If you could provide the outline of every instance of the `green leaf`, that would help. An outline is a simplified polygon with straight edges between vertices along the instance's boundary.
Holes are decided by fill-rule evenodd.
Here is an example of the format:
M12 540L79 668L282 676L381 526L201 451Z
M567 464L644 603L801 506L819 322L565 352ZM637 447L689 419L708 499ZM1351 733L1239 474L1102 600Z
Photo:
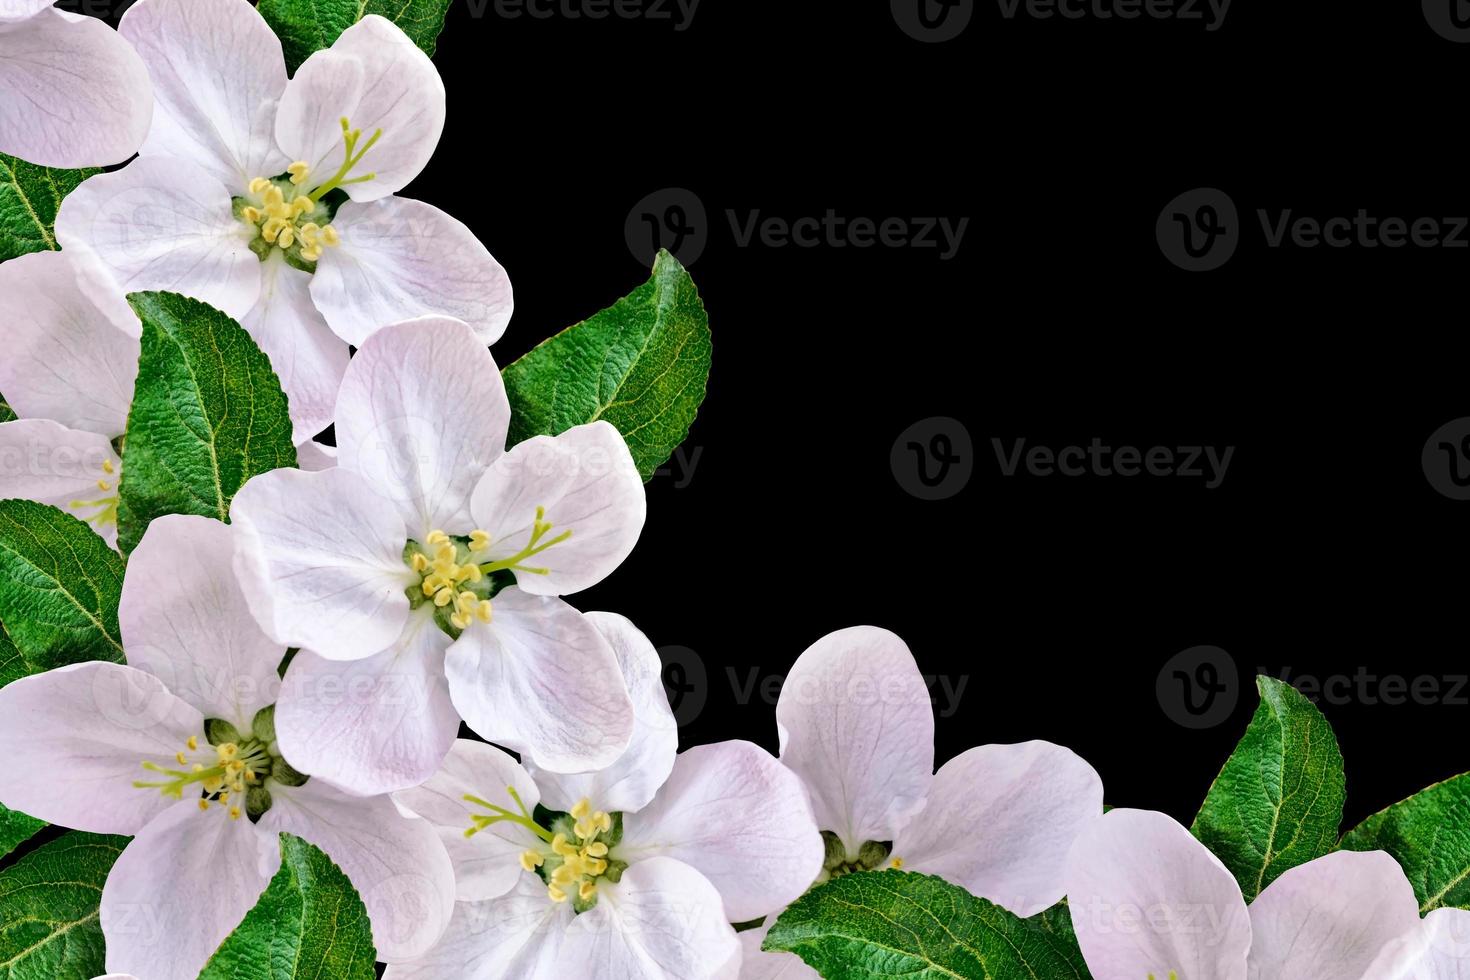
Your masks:
M141 355L125 443L125 464L119 491L119 543L125 552L135 547L152 519L167 514L192 514L227 521L232 497L249 478L266 471L297 465L286 398L267 357L238 323L204 303L169 292L130 293L128 300L142 321Z
M58 249L54 234L54 222L62 199L84 180L100 171L94 170L60 170L38 166L0 153L0 262L33 252Z
M258 10L282 41L289 70L293 73L313 52L330 47L344 31L367 15L379 15L394 23L427 55L433 56L438 38L443 29L451 0L259 0Z
M0 617L6 638L0 645L0 686L22 676L69 664L92 660L124 661L117 615L124 570L122 560L86 523L57 509L27 500L4 500L0 502Z
M200 975L199 980L288 980L327 977L337 980L374 980L375 950L365 906L346 876L323 852L297 837L281 834L282 865L254 908L221 946Z
M11 810L0 804L0 858L10 853L18 846L46 826L45 822L29 816L18 811Z
M14 411L3 398L3 396L0 396L0 423L16 420L17 416Z
M685 438L705 395L711 360L711 341L707 315L691 277L670 253L660 251L650 280L613 306L548 339L502 371L512 409L509 443L513 444L536 435L555 435L575 426L605 418L621 431L646 482Z
M1374 815L1344 836L1341 849L1359 851L1384 850L1397 859L1414 887L1423 914L1444 907L1470 909L1470 818L1470 774L1463 774L1433 786Z
M1345 801L1345 776L1342 756L1331 725L1308 699L1284 682L1263 676L1256 678L1262 701L1246 732L1215 781L1191 829L1195 836L1214 852L1235 875L1248 903L1285 871L1331 852L1336 845Z
M1011 980L1034 977L1049 980L1080 980L1090 977L1074 939L1015 915L936 877L890 870L845 875L813 889L783 912L766 937L763 949L793 952L829 980L942 980Z
M28 854L0 873L0 980L86 980L104 974L104 940L99 921L101 891L109 870L127 843L127 838L70 832Z

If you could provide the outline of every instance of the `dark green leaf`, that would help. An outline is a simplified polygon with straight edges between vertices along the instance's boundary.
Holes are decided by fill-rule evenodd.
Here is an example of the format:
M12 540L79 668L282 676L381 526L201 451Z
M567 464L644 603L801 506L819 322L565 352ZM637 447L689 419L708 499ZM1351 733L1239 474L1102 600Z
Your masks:
M89 660L124 661L117 613L123 575L123 561L87 524L55 508L25 500L0 500L0 618L8 638L0 641L0 685L26 675Z
M127 838L71 832L36 849L0 873L0 980L89 980L104 973L104 941L99 921L100 894L108 872L127 843Z
M451 0L259 0L258 10L282 41L289 70L293 73L313 52L330 47L345 30L366 16L376 14L394 23L428 56L434 55L437 40L443 28Z
M3 400L3 396L0 396L0 423L16 420L17 416L13 409Z
M284 833L281 837L282 865L259 901L211 959L198 980L288 980L331 977L335 980L374 980L375 949L365 906L346 876L324 853L304 841Z
M287 401L268 359L242 327L220 311L198 301L170 293L130 293L129 301L142 322L142 348L126 439L125 465L119 491L119 544L126 552L135 547L152 519L167 514L191 514L228 521L229 504L240 487L255 474L297 465Z
M0 857L9 854L18 846L46 826L45 822L16 811L0 806Z
M846 875L819 886L792 904L769 930L763 949L793 952L829 980L956 980L1016 980L1033 977L1048 980L1081 980L1090 976L1074 939L1014 915L937 877L887 870Z
M33 252L58 249L54 234L54 221L62 199L85 179L100 171L94 170L61 170L42 167L0 153L0 262Z
M604 419L621 431L646 481L685 438L705 395L711 360L711 339L707 316L691 277L673 256L661 250L650 281L608 309L553 336L502 371L513 411L509 441L513 444L536 435L556 435L578 425Z
M1192 828L1194 835L1213 851L1236 876L1248 903L1285 871L1331 852L1336 845L1345 801L1344 763L1332 728L1315 706L1288 684L1263 676L1256 678L1262 701L1244 736L1215 781Z
M1341 849L1359 851L1384 850L1398 860L1413 886L1423 914L1442 907L1470 909L1470 774L1463 774L1433 786L1368 818L1342 838Z

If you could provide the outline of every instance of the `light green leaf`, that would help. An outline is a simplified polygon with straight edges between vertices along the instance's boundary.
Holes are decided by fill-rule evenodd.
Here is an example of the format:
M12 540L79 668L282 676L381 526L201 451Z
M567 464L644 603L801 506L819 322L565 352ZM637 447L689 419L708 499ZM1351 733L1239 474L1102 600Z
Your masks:
M0 643L0 686L19 677L69 664L92 660L124 661L117 613L123 575L123 561L86 523L55 508L26 500L0 500L0 617L7 640Z
M578 425L604 419L621 431L646 482L685 438L705 395L711 360L711 339L707 316L692 279L671 253L660 251L650 281L613 306L553 336L504 369L503 374L512 408L509 442L513 444L536 435L556 435Z
M128 300L143 323L139 370L127 428L124 471L119 490L119 544L126 552L135 547L152 519L167 514L191 514L227 521L230 503L238 489L252 476L281 467L294 467L297 462L286 398L267 357L238 323L204 303L168 292L130 293Z
M20 845L46 826L45 822L0 805L0 857L7 855Z
M1340 848L1353 851L1384 850L1397 859L1414 888L1423 914L1444 907L1470 909L1470 774L1463 774L1433 786L1374 815L1344 836Z
M198 980L288 980L331 977L335 980L374 980L375 949L365 906L346 876L323 852L304 841L284 833L281 837L282 865L259 901L211 959Z
M345 30L367 15L379 15L394 23L427 55L433 56L438 38L443 29L451 0L259 0L258 10L282 41L289 70L293 73L313 52L330 47Z
M54 222L62 199L84 180L100 171L94 170L61 170L42 167L0 153L0 262L33 252L58 249L54 234Z
M819 886L792 904L771 929L762 948L795 953L828 980L1014 980L1025 977L1049 980L1081 980L1090 976L1074 939L1015 915L934 876L887 870L846 875Z
M103 936L99 921L100 896L107 874L127 843L127 838L71 832L34 850L0 873L0 980L87 980L105 973Z
M1345 799L1344 763L1334 732L1317 707L1288 684L1263 676L1256 678L1262 701L1244 736L1215 781L1192 828L1193 834L1214 852L1235 875L1248 903L1285 871L1333 851L1339 832Z

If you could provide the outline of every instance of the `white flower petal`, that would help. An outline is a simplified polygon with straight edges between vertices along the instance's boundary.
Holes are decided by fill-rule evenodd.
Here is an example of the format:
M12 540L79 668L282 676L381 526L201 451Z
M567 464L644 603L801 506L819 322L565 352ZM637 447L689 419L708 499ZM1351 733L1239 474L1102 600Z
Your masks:
M313 472L334 468L338 465L338 452L336 446L328 446L322 443L312 440L297 444L298 467L304 471Z
M260 261L248 246L254 231L233 217L229 191L207 171L180 158L144 156L120 170L90 177L63 200L55 225L57 239L65 249L93 253L109 271L122 292L163 290L181 293L209 304L238 319L250 310L259 296L261 280Z
M455 708L477 734L521 753L542 768L558 772L582 772L610 765L627 749L633 729L633 708L612 650L590 621L560 599L532 596L513 586L500 592L493 601L494 623L473 623L451 647L445 664Z
M569 903L550 902L544 885L535 874L523 873L512 891L497 899L480 902L457 901L449 927L441 941L424 957L409 963L389 965L383 980L567 980L569 975L561 971L558 959L564 936L575 915Z
M464 224L429 204L392 196L370 204L344 203L331 223L341 236L341 245L327 249L320 258L310 291L316 304L338 336L358 347L381 326L425 315L449 316L467 322L483 345L493 344L504 332L513 311L512 287L505 271Z
M189 737L203 735L203 718L197 710L169 692L156 678L142 671L118 664L92 661L21 678L0 689L0 744L6 745L6 764L0 768L0 803L51 823L97 833L133 834L174 803L153 789L135 788L132 782L151 778L141 765L145 761L170 766Z
M19 21L0 21L0 88L7 96L0 104L0 151L48 167L74 168L118 164L136 153L148 132L153 106L148 73L137 53L121 36L99 20L48 8Z
M819 829L838 834L854 857L864 841L892 841L923 804L932 779L934 722L929 692L912 654L900 638L887 630L871 627L855 627L831 633L816 642L798 658L783 685L776 708L782 762L801 776L810 794Z
M1171 970L1187 980L1246 980L1251 923L1237 882L1221 862L1181 826L1163 813L1118 809L1089 824L1076 841L1069 857L1067 888L1071 916L1086 963L1094 976L1105 978L1168 977Z
M6 24L25 20L30 18L41 11L53 6L55 0L0 0L0 24Z
M1442 907L1429 913L1418 927L1409 933L1387 944L1368 971L1355 980L1470 980L1470 911Z
M1253 939L1249 955L1251 976L1289 980L1342 980L1363 977L1377 955L1390 942L1416 929L1420 923L1418 905L1413 889L1396 860L1382 851L1366 852L1339 851L1288 870L1261 892L1249 910Z
M740 950L736 935L721 909L720 896L708 880L688 865L670 858L659 857L635 863L624 872L619 884L599 886L597 905L575 918L567 929L561 953L563 976L600 980L702 980L721 977L731 959L738 961Z
M779 913L773 913L762 926L740 932L738 936L742 947L743 959L739 975L740 980L821 980L820 975L806 964L800 957L792 953L762 951L761 946Z
M938 875L1021 916L1030 917L1056 904L1065 894L1066 857L1079 832L1103 814L1103 786L1095 770L1071 750L1047 742L1035 741L1016 745L988 745L969 750L942 766L931 785L925 809L894 838L893 853L909 871Z
M152 75L157 105L143 154L178 157L204 168L229 189L229 195L241 195L250 179L275 176L285 171L288 161L276 147L273 135L276 104L286 87L287 79L281 43L252 5L242 0L138 0L123 17L118 31L138 48Z
M401 190L421 172L430 159L442 133L446 114L445 88L432 62L395 24L377 15L368 15L342 33L329 51L317 51L299 68L282 99L276 127L277 142L290 154L312 165L312 187L336 173L345 159L340 117L346 117L363 135L357 151L381 128L382 135L352 171L353 178L374 174L374 179L342 186L354 201L374 201Z
M229 721L241 732L249 731L256 712L275 702L281 685L277 670L286 648L265 635L255 621L231 567L233 540L230 527L218 521L189 515L168 515L153 520L130 557L119 606L119 620L129 664L161 679L170 690L208 717Z
M472 795L515 812L518 806L505 788L513 786L527 811L533 812L540 799L537 785L528 773L505 752L484 743L462 739L455 742L439 771L418 787L395 793L393 798L401 806L431 823L437 830L453 864L457 883L457 899L463 903L497 898L510 892L524 875L519 856L528 849L542 847L538 838L522 825L504 821L490 825L468 838L464 833L472 827L471 815L488 815L489 811L467 802L466 795Z
M454 873L448 856L433 828L423 820L402 815L386 794L366 799L346 795L314 779L300 787L272 787L272 806L259 821L261 829L295 834L323 850L349 878L366 906L379 961L398 962L424 955L443 934L455 906Z
M125 431L139 359L141 325L122 296L114 290L99 267L83 257L51 251L25 255L0 264L0 344L6 355L0 359L0 390L18 417L47 419L112 439Z
M459 730L459 719L449 698L443 663L449 640L425 612L412 616L399 647L353 661L329 660L302 649L289 667L276 712L277 733L284 756L296 768L362 796L390 792L419 784L437 769Z
M528 768L542 789L547 807L566 812L583 798L589 799L596 810L638 812L650 802L672 772L677 754L678 728L662 682L662 664L658 653L650 641L627 618L607 612L588 612L585 616L612 647L634 707L634 729L628 748L610 767L581 774L561 774L545 771L528 762Z
M109 873L101 898L101 923L106 943L106 969L115 972L129 972L157 980L195 980L216 949L253 907L281 864L278 840L244 819L231 819L223 807L213 806L201 813L197 800L184 800L175 804L145 827L124 850Z
M524 567L545 569L545 574L518 574L518 585L532 594L564 596L596 585L632 552L647 516L643 481L621 434L611 423L600 421L571 428L555 437L538 436L521 442L494 463L476 488L470 505L477 524L491 535L490 559L503 560L518 556L530 547L539 513L553 526L541 539L542 546L569 532L570 537L524 560Z
M624 835L618 854L633 862L654 855L673 857L693 867L714 884L722 896L729 922L748 921L783 908L802 894L821 872L825 847L798 777L757 745L739 740L694 747L680 754L671 775L651 804L625 819Z
M312 473L282 468L253 478L235 496L230 512L236 532L235 569L255 616L268 635L290 646L309 648L324 657L342 660L361 659L392 647L403 636L410 610L405 590L418 579L401 558L408 535L395 509L371 490L358 474L338 468Z
M120 461L108 439L95 433L71 429L52 421L40 419L21 419L0 424L0 499L15 498L32 500L58 508L86 521L96 516L104 506L95 502L115 495ZM116 538L116 521L94 525L94 529L112 546ZM103 490L98 481L109 485Z
M511 414L499 370L489 352L461 322L441 317L427 317L385 327L363 345L349 366L338 397L336 431L340 465L363 475L381 496L392 500L415 536L440 528L454 535L470 531L469 498L485 468L502 454Z
M294 427L293 440L300 444L326 429L333 421L338 391L349 360L349 347L334 334L317 311L309 294L311 275L288 265L279 249L273 249L270 258L261 265L261 291L256 305L240 322L270 360L288 398L290 414Z

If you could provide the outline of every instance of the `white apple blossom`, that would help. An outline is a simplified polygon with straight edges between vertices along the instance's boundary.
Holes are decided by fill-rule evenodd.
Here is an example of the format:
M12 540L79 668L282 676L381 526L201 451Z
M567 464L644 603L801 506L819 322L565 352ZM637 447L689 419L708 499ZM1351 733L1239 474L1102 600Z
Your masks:
M0 152L43 166L67 168L93 167L120 163L136 153L148 132L153 106L150 80L140 57L126 41L100 20L55 9L52 0L0 0L0 141Z
M1336 852L1284 872L1247 907L1237 880L1215 855L1172 818L1158 812L1117 809L1088 826L1077 839L1068 858L1067 895L1072 920L1088 968L1098 980L1350 980L1389 980L1371 967L1386 945L1420 927L1418 905L1413 889L1395 859L1383 852Z
M461 715L481 736L505 744L558 771L582 771L609 765L625 750L632 728L632 710L612 649L578 611L558 597L592 586L630 554L645 520L644 487L620 433L605 421L575 427L554 438L536 437L505 450L511 410L500 374L488 350L462 322L429 316L381 329L366 341L347 369L336 408L338 466L317 474L281 469L250 480L233 499L232 518L239 532L236 568L260 623L275 639L302 650L290 666L277 717L282 745L305 770L357 793L382 792L415 786L435 772L457 735Z
M1025 918L1062 899L1066 853L1077 835L1103 812L1103 784L1094 769L1070 750L1043 741L968 749L934 772L934 723L929 690L907 645L894 633L874 627L854 627L825 635L799 657L782 686L776 709L781 761L803 780L828 846L820 881L852 872L892 867L940 876ZM793 954L759 950L775 915L761 927L740 934L746 952L741 978L814 978L818 975Z
M280 685L276 669L286 650L259 632L229 567L231 529L215 521L189 515L155 519L130 559L118 615L129 665L92 661L25 677L0 689L0 743L6 748L6 764L0 771L0 803L52 823L96 833L134 835L110 872L100 899L108 969L158 980L194 980L217 947L251 909L280 865L279 834L286 831L317 845L337 863L365 899L379 956L388 961L418 957L434 943L447 924L454 902L453 868L432 826L403 815L389 797L359 798L303 776L284 759L273 735L270 706Z
M735 977L739 970L740 944L730 922L756 919L798 898L821 868L823 845L802 787L794 774L753 743L734 741L697 747L677 755L677 727L662 687L660 658L647 638L622 616L587 614L615 649L636 707L635 731L627 753L603 771L565 776L518 764L492 745L457 741L442 770L421 787L395 794L397 802L439 827L456 866L459 902L443 940L421 960L389 967L388 980L548 980L572 976L589 980L699 980Z
M512 292L504 270L464 225L429 204L393 196L422 171L437 145L445 120L445 90L433 64L396 25L372 14L345 30L330 49L315 52L288 81L281 43L248 0L140 0L126 12L119 31L141 52L153 79L156 102L153 122L139 159L118 172L94 176L65 199L55 226L62 246L89 250L100 256L124 291L162 289L196 297L239 319L270 358L290 399L298 443L326 427L352 343L359 346L377 326L427 314L445 314L464 320L487 345L500 337L512 313Z

